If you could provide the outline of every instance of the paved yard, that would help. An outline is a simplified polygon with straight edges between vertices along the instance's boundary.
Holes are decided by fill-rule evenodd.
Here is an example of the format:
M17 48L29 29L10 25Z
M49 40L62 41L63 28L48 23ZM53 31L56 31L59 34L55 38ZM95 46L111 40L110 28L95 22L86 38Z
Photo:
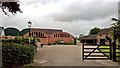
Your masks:
M118 66L118 64L113 62L109 60L98 60L100 61L96 60L87 60L83 61L82 58L82 52L81 48L83 48L79 45L53 45L49 46L45 46L42 48L38 48L38 50L36 54L34 59L34 63L32 63L32 66Z

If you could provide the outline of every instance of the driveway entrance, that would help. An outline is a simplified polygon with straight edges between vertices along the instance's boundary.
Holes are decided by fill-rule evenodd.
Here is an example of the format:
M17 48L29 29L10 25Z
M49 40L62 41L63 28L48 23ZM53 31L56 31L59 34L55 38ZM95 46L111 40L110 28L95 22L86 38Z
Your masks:
M34 63L33 61L32 66L118 66L118 64L110 60L84 60L83 62L82 57L82 46L80 45L51 45L49 46L45 46L42 48L38 48L38 50L34 58Z

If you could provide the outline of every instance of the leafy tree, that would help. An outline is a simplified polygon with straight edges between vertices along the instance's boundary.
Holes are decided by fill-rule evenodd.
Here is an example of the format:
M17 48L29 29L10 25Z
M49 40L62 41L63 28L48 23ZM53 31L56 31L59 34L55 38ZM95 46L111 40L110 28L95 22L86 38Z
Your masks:
M76 39L78 40L82 39L80 38L85 34L79 34L79 37Z
M117 34L115 35L117 38L118 39L118 45L120 45L120 19L112 18L113 21L115 21L115 23L112 24L113 25L113 27L115 29L116 32L114 33ZM120 46L119 47L120 47Z
M80 34L79 36L79 40L82 36L83 37L84 34Z
M14 14L18 14L16 13L18 12L22 13L22 11L21 11L19 2L0 2L0 4L3 6L0 7L6 16L7 15L9 14L7 13L10 12L14 15ZM8 11L8 12L7 12L7 11Z
M96 27L92 29L91 29L89 33L91 35L97 34L97 33L101 31L101 29Z
M74 45L76 45L77 41L78 40L74 39Z

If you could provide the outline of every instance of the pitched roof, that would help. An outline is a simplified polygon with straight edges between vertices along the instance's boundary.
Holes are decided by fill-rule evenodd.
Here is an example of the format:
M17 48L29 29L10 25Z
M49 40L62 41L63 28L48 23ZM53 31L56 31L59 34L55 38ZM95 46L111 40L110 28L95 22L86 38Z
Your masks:
M37 30L41 32L45 32L47 34L51 34L57 32L62 32L62 30L60 29L48 29L36 28L31 28L31 31Z
M23 29L20 33L20 36L22 36L27 33L29 32L29 28L25 28L27 29Z
M89 40L93 39L97 39L97 35L86 35L88 36L84 36L80 39L83 40L87 40L85 39Z
M112 30L112 28L106 28L104 29L99 32L98 31L98 35L103 34L109 34Z

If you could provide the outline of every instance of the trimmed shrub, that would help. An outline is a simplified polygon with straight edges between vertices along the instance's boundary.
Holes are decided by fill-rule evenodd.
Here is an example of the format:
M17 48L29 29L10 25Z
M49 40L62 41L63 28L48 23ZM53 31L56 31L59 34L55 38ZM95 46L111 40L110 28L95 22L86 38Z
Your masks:
M33 60L34 59L35 47L30 45L22 45L14 43L9 43L11 42L7 43L4 42L2 45L2 63L3 61L2 65L5 66L18 65L22 65L31 63Z
M23 38L24 43L28 43L29 45L29 37L27 38Z
M7 42L5 43L9 42L13 42L15 40L9 39L5 40L2 40L2 42Z
M39 41L40 43L40 39L38 38L36 38L38 43Z
M20 44L24 41L22 37L17 36L15 39L15 42Z

